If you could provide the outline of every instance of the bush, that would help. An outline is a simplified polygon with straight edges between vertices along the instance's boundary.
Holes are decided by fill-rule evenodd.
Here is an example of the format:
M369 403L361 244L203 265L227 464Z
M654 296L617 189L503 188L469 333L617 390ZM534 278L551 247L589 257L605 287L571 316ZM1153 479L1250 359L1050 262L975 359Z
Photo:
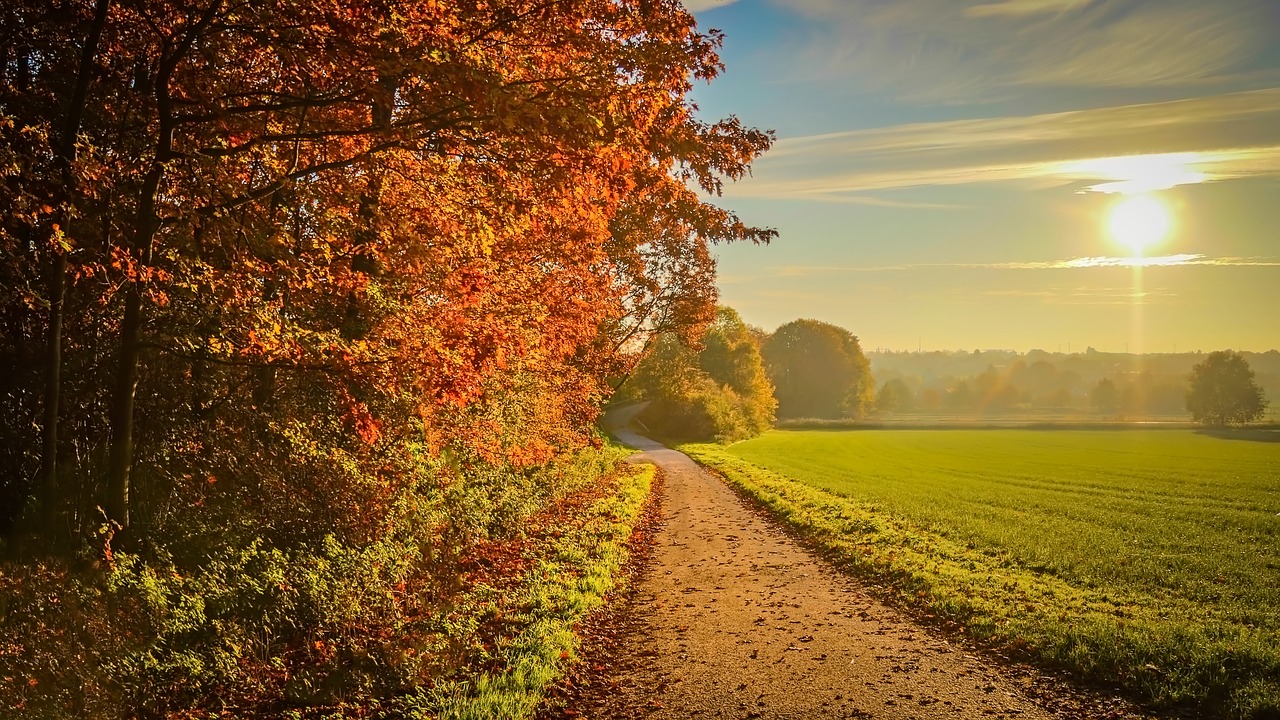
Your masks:
M177 540L178 553L159 543L142 552L112 551L105 531L97 548L86 547L76 560L0 565L0 717L49 718L159 717L195 709L242 714L249 708L322 706L401 694L448 679L464 677L492 653L480 632L497 601L494 589L474 584L477 548L523 539L525 520L557 499L593 487L624 453L614 448L584 451L535 469L461 462L450 487L406 491L391 504L397 509L374 539L360 544L333 534L293 543L235 532L200 544L208 553L197 559ZM220 533L214 526L187 530L182 539Z

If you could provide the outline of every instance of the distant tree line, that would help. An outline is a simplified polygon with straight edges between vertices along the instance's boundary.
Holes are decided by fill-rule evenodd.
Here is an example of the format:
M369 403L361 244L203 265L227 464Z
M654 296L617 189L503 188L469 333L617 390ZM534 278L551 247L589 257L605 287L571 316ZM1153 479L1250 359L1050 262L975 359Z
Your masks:
M1042 417L1092 415L1101 419L1186 418L1208 425L1223 426L1256 421L1266 411L1266 393L1243 354L1229 351L1201 354L1138 356L1089 352L1072 355L995 351L864 354L856 336L840 327L808 318L789 322L771 333L745 325L735 311L721 307L716 323L700 338L685 342L674 333L659 334L622 393L629 398L651 401L640 417L649 427L671 437L734 441L759 434L776 420L820 419L831 420L934 414L962 416L1036 414ZM1280 353L1252 354L1252 358L1273 374L1263 376L1280 380Z
M1090 352L1069 355L1033 351L1025 354L1008 351L901 353L872 352L870 358L880 382L875 407L881 413L933 413L978 415L1029 413L1045 415L1062 414L1093 414L1105 418L1187 417L1188 411L1200 422L1190 394L1195 368L1219 357L1222 353L1198 354L1137 355ZM1247 370L1251 360L1263 368L1257 379L1249 369L1247 375L1264 407L1267 382L1280 391L1280 352L1230 354Z
M874 385L869 364L856 337L844 328L806 318L781 325L773 334L746 326L734 310L721 307L716 320L703 336L687 343L673 332L656 336L645 359L640 362L625 389L625 395L650 403L639 417L648 427L671 437L729 442L755 436L772 426L775 419L817 418L832 419L865 417L874 408Z

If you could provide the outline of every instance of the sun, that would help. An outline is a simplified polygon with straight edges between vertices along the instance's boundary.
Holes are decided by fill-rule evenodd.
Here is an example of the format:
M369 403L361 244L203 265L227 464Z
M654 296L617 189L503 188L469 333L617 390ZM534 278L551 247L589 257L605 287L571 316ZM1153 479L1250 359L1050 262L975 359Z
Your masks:
M1115 240L1131 249L1135 256L1141 256L1146 249L1164 239L1172 228L1172 218L1167 207L1162 202L1144 194L1125 198L1112 209L1108 224L1111 235Z

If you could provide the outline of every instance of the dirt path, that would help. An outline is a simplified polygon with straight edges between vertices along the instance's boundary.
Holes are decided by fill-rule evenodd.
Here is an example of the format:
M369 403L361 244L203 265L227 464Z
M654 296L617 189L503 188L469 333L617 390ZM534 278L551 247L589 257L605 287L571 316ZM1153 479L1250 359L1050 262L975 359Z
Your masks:
M664 527L656 537L649 570L640 581L626 611L630 625L613 657L597 658L594 700L579 698L568 714L592 718L985 718L1135 717L1114 701L1092 700L1087 711L1070 701L1065 708L1045 687L1055 684L1031 671L1013 673L984 661L886 607L801 547L688 457L626 430L617 430L620 440L645 451L634 459L655 463L665 475Z

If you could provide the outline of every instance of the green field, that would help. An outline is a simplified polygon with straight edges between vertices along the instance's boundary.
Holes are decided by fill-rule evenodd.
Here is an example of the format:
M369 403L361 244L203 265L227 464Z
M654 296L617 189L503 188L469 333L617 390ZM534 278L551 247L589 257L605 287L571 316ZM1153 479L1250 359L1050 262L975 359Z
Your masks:
M1141 698L1160 706L1192 706L1206 714L1256 718L1280 716L1280 443L1263 433L1244 439L1225 439L1183 430L974 430L970 429L776 432L728 447L688 446L684 449L768 506L854 572L874 578L902 601L964 628L979 639L1020 650L1092 677L1120 680Z

